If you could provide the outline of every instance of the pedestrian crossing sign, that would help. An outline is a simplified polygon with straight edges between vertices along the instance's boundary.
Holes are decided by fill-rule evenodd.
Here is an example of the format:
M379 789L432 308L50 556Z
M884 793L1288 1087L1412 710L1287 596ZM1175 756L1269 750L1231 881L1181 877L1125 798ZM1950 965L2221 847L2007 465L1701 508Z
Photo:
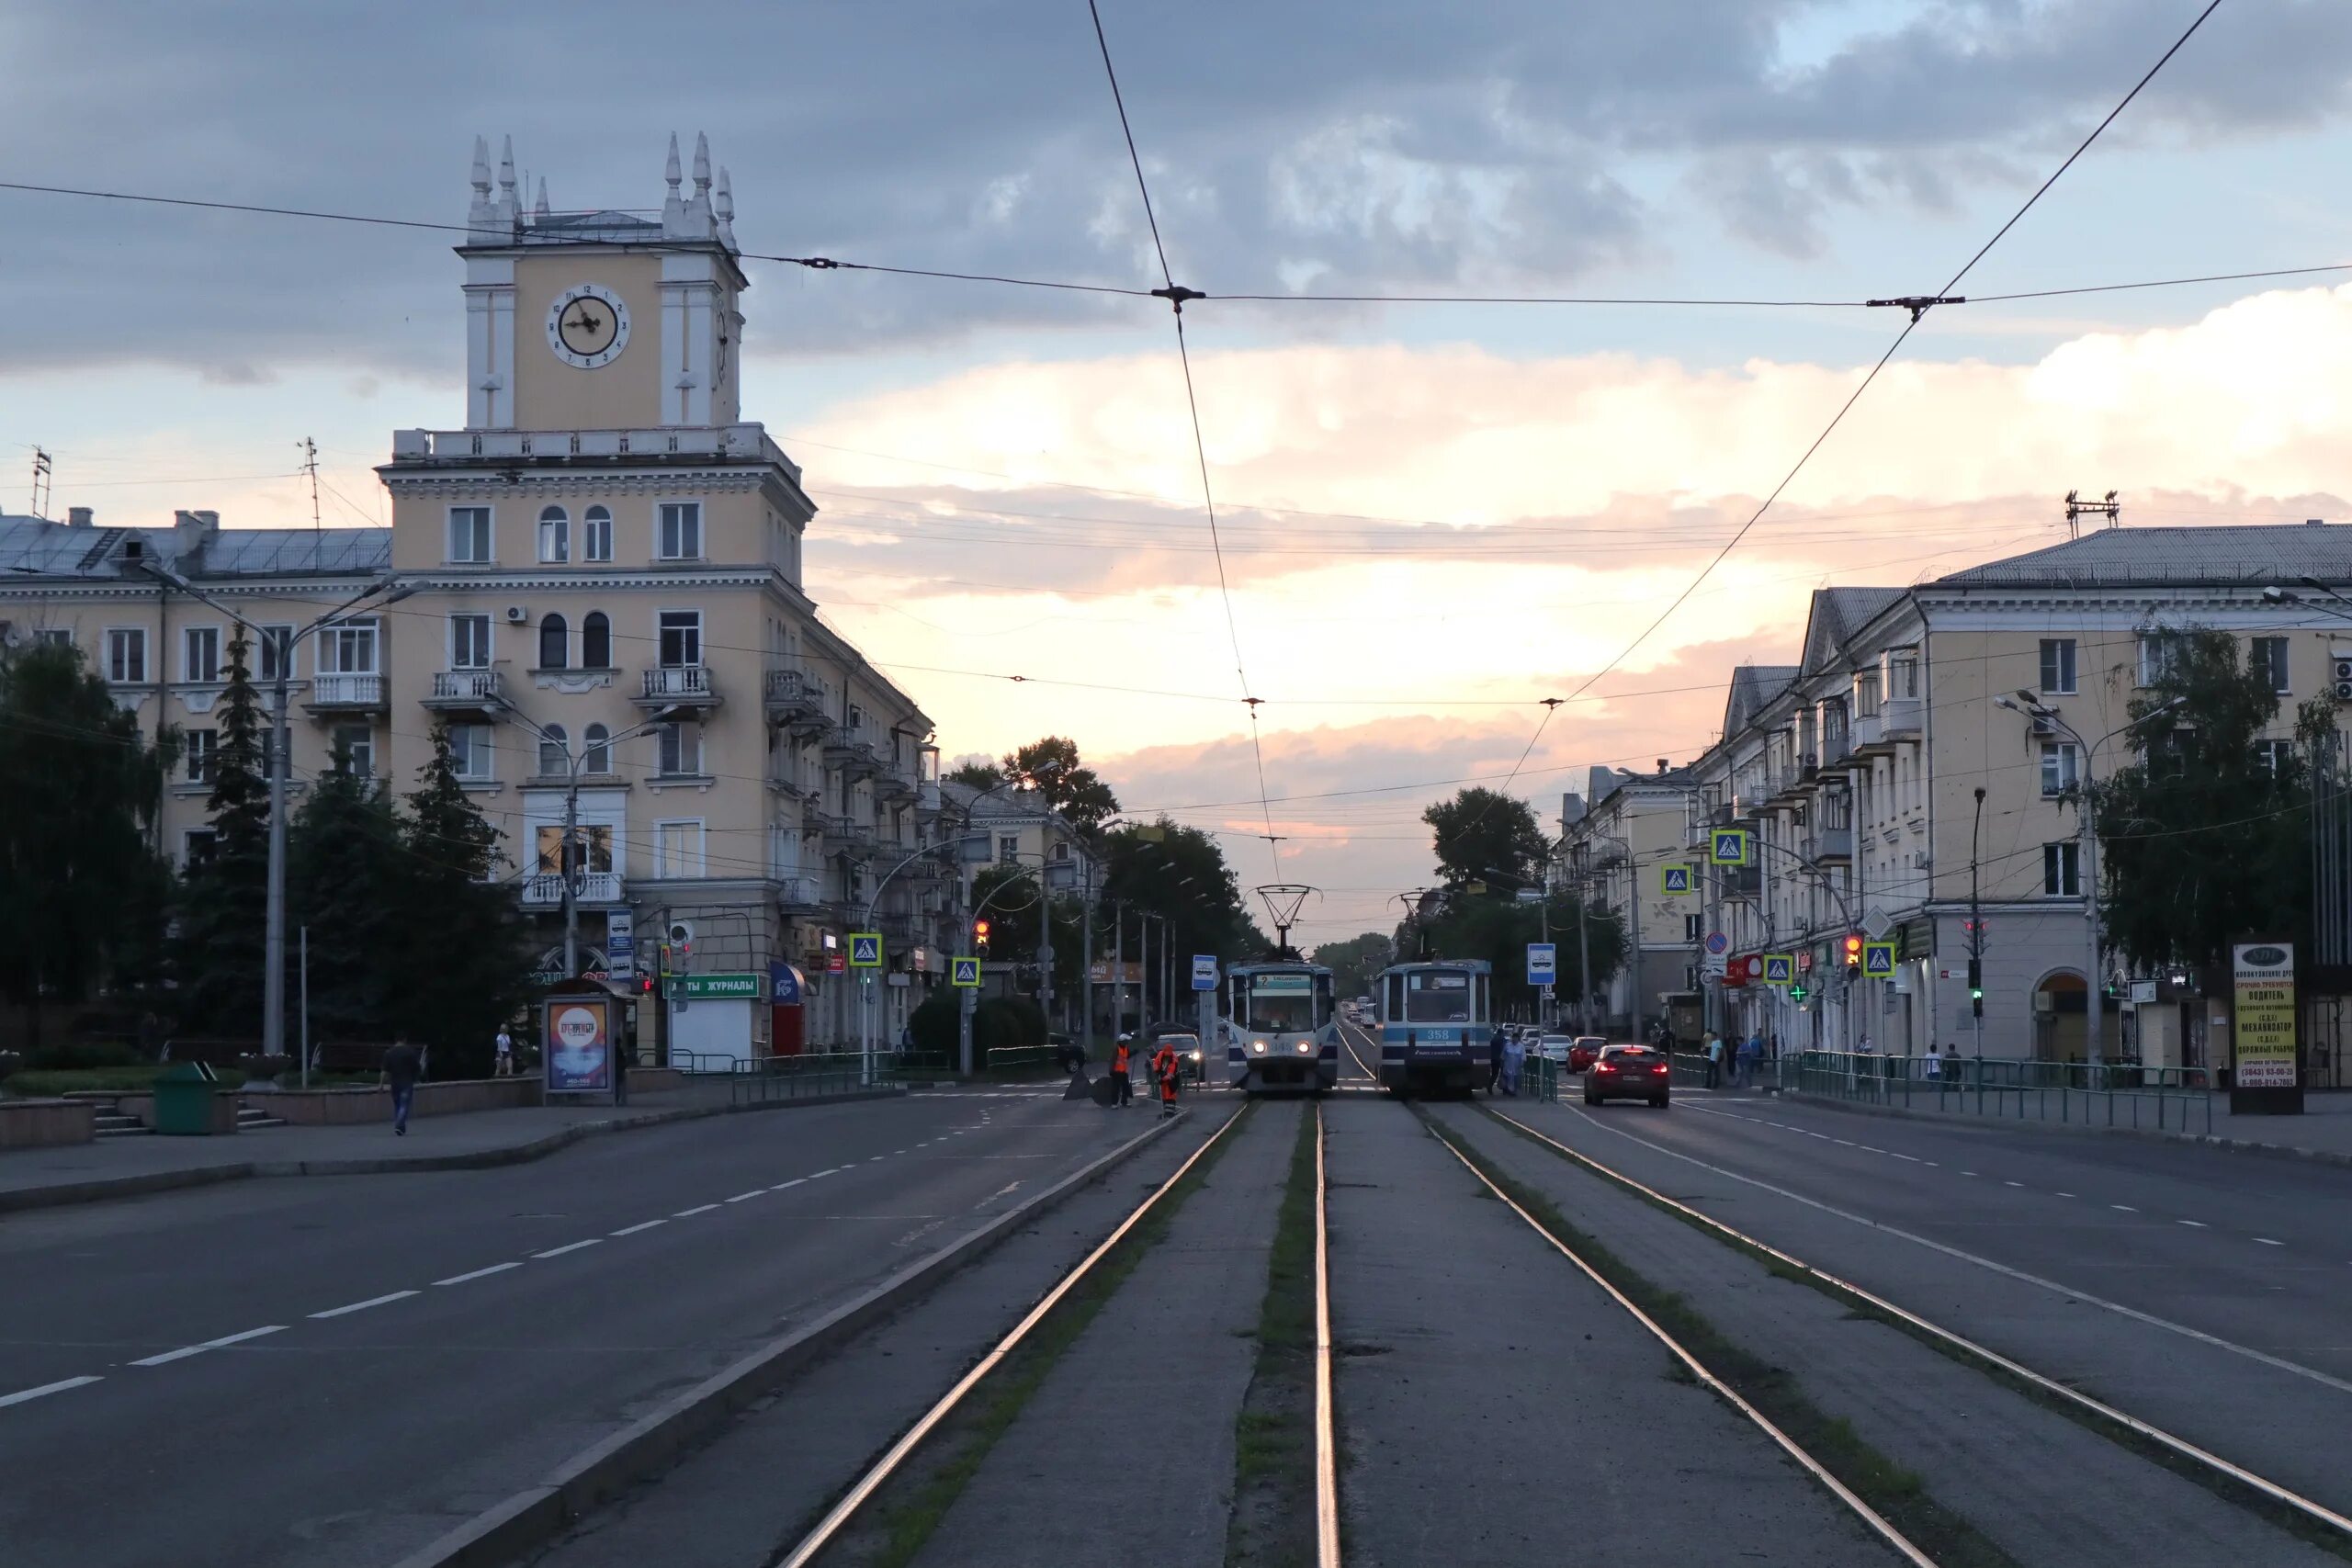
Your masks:
M879 968L882 963L882 938L879 932L851 933L849 964L853 968Z
M1872 941L1864 942L1862 972L1866 978L1893 978L1896 968L1896 943L1892 941Z
M976 957L956 956L951 958L951 986L959 987L975 988L980 986L980 960Z
M1745 829L1715 829L1711 831L1711 861L1716 865L1745 866L1751 862L1750 833Z
M1687 863L1669 863L1661 866L1661 895L1671 897L1687 896L1695 891L1697 883L1696 866Z
M1768 953L1763 956L1763 982L1769 986L1791 986L1794 979L1794 960L1791 953Z

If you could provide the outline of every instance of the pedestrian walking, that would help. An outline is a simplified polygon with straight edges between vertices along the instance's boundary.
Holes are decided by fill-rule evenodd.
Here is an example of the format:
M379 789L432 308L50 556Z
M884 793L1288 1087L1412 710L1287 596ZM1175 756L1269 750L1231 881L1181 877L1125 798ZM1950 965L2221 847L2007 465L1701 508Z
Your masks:
M1505 1071L1508 1030L1498 1027L1490 1037L1489 1046L1490 1063L1490 1091L1496 1093L1507 1093Z
M1132 1101L1131 1049L1128 1043L1123 1040L1115 1043L1112 1059L1112 1078L1114 1088L1114 1097L1112 1102L1115 1108L1126 1108Z
M494 1055L493 1077L514 1076L514 1070L513 1041L507 1026L501 1024L494 1038Z
M1722 1069L1724 1043L1724 1040L1712 1030L1706 1032L1703 1049L1706 1060L1705 1087L1711 1089L1719 1087Z
M1506 1094L1514 1098L1518 1097L1525 1054L1524 1044L1515 1032L1504 1042L1502 1051L1502 1068Z
M1924 1074L1928 1078L1941 1078L1942 1055L1938 1045L1931 1041L1924 1058Z
M405 1136L416 1084L423 1074L423 1056L401 1034L387 1051L381 1064L379 1082L390 1089L393 1131L397 1136Z
M1733 1081L1735 1087L1750 1087L1755 1079L1757 1066L1762 1056L1766 1045L1760 1030L1741 1044L1736 1057Z
M1176 1114L1179 1082L1179 1065L1177 1054L1172 1044L1164 1042L1151 1058L1151 1069L1159 1084L1161 1101L1161 1120L1171 1118Z

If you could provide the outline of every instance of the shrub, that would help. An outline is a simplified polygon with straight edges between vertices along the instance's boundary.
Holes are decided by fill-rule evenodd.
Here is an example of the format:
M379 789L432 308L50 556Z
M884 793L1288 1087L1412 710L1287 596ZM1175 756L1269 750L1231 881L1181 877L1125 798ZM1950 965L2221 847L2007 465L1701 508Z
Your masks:
M125 1043L103 1040L78 1040L36 1047L26 1055L23 1065L32 1069L72 1070L127 1066L136 1064L138 1059L132 1047Z
M1047 1024L1042 1010L1033 1001L1021 998L997 998L982 1000L975 1010L973 1032L976 1060L985 1063L989 1050L1025 1046L1037 1046L1046 1044Z

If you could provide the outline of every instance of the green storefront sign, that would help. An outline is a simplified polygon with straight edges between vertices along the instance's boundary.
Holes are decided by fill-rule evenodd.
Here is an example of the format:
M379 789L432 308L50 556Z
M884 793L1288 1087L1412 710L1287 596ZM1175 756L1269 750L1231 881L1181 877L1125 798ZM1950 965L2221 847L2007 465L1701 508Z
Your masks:
M686 1000L726 999L758 1000L762 994L761 976L752 973L732 974L697 974L676 977L677 988L673 994Z

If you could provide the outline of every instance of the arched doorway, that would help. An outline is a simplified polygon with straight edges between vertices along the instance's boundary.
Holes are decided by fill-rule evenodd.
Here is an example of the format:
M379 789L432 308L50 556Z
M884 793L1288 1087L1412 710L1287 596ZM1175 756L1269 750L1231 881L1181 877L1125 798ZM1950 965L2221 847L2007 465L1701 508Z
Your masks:
M2034 1054L2038 1059L2076 1061L2086 1059L2087 993L2082 975L2076 971L2057 969L2034 981L2030 1000L2034 1021Z

